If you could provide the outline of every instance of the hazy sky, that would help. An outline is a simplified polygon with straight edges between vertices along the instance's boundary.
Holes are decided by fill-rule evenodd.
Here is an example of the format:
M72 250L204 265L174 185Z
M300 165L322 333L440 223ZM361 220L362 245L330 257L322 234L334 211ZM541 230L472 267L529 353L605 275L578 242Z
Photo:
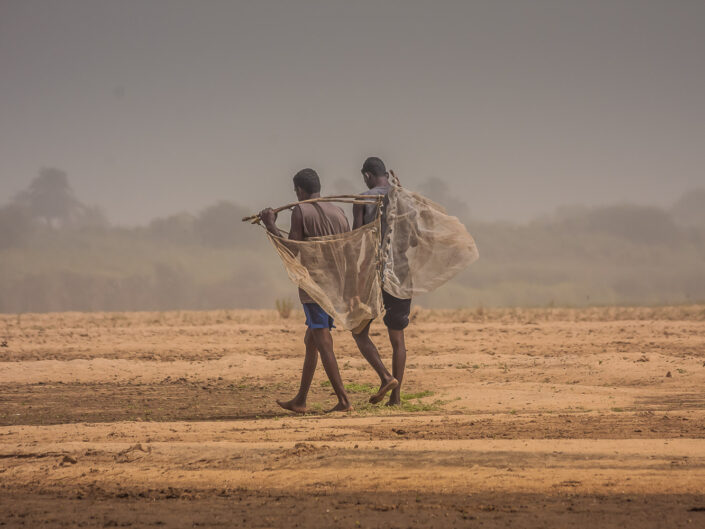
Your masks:
M112 221L132 223L183 210L195 211L222 198L256 209L293 199L291 176L299 167L312 166L322 175L325 194L339 178L361 185L359 168L366 155L380 155L411 187L433 176L442 177L478 218L523 220L567 203L599 204L625 201L668 205L688 189L705 185L705 2L701 0L460 1L362 0L202 1L62 1L0 0L0 204L25 187L43 165L67 171L80 199L102 206Z

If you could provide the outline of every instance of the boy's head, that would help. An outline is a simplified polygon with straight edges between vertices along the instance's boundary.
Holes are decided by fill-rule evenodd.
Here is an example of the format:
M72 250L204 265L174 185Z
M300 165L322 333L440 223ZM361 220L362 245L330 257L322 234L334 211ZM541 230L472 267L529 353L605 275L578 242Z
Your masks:
M361 171L364 180L369 189L375 188L381 178L387 178L388 174L384 163L379 157L368 157L363 164Z
M299 201L309 199L312 195L320 192L321 186L319 177L315 170L309 168L305 168L296 173L293 178L294 189Z

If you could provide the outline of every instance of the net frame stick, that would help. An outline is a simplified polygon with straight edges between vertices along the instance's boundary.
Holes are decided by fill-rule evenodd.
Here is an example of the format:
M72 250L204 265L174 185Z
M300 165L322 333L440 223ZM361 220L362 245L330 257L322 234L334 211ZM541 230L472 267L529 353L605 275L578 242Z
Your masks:
M334 195L336 196L320 197L290 203L280 207L273 209L274 213L278 213L284 210L290 209L300 204L320 202L336 202L358 204L375 204L380 203L384 200L384 195ZM243 222L259 223L261 219L260 220L259 214L249 216L241 218Z

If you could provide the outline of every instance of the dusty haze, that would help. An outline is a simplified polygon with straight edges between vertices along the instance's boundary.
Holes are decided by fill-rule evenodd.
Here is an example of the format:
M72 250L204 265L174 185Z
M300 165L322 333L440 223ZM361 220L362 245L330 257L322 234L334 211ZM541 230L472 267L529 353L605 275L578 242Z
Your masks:
M194 211L224 197L256 209L269 202L281 202L291 196L289 174L305 165L318 168L329 190L337 179L357 181L363 157L378 153L414 185L434 176L446 179L478 219L526 220L564 204L626 201L665 206L705 180L705 4L697 1L503 1L444 2L396 1L197 2L1 1L0 8L0 197L7 198L24 188L42 166L55 166L67 171L88 202L100 205L115 223L135 224L182 210Z
M401 175L404 184L436 199L464 221L477 240L482 260L452 283L420 302L428 306L567 305L694 302L705 298L705 4L699 2L423 2L413 1L181 2L1 1L0 9L0 311L93 310L271 307L275 299L296 295L260 231L238 222L241 215L293 200L291 174L307 165L319 170L326 193L360 191L359 168L366 155L379 155Z

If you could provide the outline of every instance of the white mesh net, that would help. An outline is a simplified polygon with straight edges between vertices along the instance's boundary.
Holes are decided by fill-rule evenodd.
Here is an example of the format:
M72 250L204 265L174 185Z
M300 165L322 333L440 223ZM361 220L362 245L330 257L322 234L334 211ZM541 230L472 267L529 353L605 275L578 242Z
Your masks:
M383 247L383 289L396 298L409 299L418 294L434 290L478 259L479 255L473 238L458 219L447 214L443 207L417 193L412 192L392 182L388 195L388 203L386 213L388 226Z
M293 241L279 237L267 232L269 238L281 257L290 279L303 290L344 328L355 331L382 313L382 306L379 269L380 263L380 220L378 215L376 221L353 231L339 234L312 238L302 241Z
M408 299L420 293L431 291L444 283L478 258L478 253L474 240L457 218L448 215L441 206L420 195L399 186L396 179L392 179L386 208L387 230L382 242L380 216L373 222L350 232L298 241L293 241L268 233L268 237L281 257L290 279L303 290L344 328L356 332L383 312L381 287L396 298Z

